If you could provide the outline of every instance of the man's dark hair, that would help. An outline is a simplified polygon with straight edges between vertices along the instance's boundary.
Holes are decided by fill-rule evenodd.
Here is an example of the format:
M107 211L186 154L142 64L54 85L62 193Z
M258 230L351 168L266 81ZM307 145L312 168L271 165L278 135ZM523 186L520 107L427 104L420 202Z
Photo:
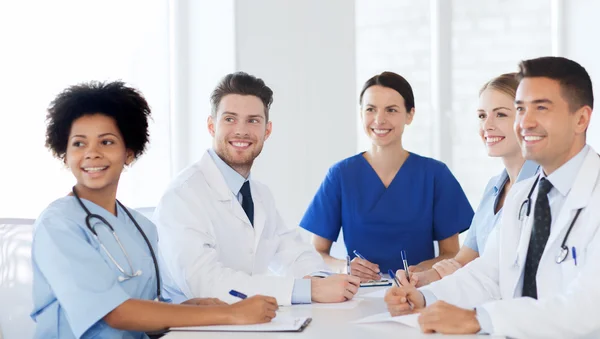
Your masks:
M522 61L519 65L519 71L516 79L520 81L524 78L533 77L546 77L558 81L560 84L562 94L569 105L569 110L573 112L586 105L593 109L593 92L591 79L585 68L576 62L566 58L560 57L543 57Z
M101 82L93 81L68 87L51 102L47 113L46 145L58 159L64 159L67 148L69 136L73 122L84 115L102 114L114 119L122 135L126 148L132 150L135 158L143 154L149 141L148 122L151 112L147 102L140 92L133 88L126 86L122 81L108 82Z
M215 116L222 98L227 95L231 94L250 95L258 97L262 102L265 108L265 115L266 121L269 121L269 113L270 107L273 101L273 92L265 83L262 79L256 77L243 72L237 72L227 75L222 79L213 91L211 95L212 115Z

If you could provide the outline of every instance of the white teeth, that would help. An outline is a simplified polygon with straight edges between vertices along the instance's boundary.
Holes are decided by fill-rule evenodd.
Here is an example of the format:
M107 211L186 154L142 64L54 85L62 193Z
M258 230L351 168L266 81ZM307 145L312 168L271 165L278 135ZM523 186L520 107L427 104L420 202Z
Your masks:
M103 170L107 168L108 167L87 167L89 168L85 168L83 169L87 172L98 172Z
M382 134L386 134L392 130L389 129L373 129L374 133L382 135Z
M239 142L232 142L232 145L238 147L245 147L249 146L249 143Z
M495 143L500 141L504 138L500 137L487 137L486 140L488 143Z
M523 139L526 141L538 141L543 139L543 137L539 136L523 136Z

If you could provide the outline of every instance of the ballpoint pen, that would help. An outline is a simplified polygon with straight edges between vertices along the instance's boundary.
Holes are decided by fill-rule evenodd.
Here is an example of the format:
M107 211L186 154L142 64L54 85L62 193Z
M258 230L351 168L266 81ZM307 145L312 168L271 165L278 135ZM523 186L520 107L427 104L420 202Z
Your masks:
M574 260L574 265L577 266L577 258L576 249L573 245L572 250L572 256Z
M392 269L388 269L388 272L389 276L390 276L397 287L400 287L400 284L396 277L396 276L393 271Z
M368 260L363 256L356 250L354 250L353 253L359 258L364 260ZM379 276L382 277L383 277L383 274L380 272L378 272Z
M347 272L348 275L352 275L351 268L351 261L349 256L347 254L346 258L346 262Z
M411 282L410 281L410 279L408 267L409 267L405 250L401 250L401 255L403 266L405 273L407 281Z
M247 295L243 293L239 292L235 290L231 290L230 289L229 294L235 297L237 297L243 300L247 298Z
M247 295L238 291L234 290L230 290L229 293L229 294L233 296L241 299L244 300L247 298ZM282 309L278 309L279 312Z
M400 287L400 284L397 278L392 269L388 269L388 273L393 280L397 287ZM412 303L408 298L408 296L407 295L406 300L409 305L412 311L413 308L414 310L414 306Z

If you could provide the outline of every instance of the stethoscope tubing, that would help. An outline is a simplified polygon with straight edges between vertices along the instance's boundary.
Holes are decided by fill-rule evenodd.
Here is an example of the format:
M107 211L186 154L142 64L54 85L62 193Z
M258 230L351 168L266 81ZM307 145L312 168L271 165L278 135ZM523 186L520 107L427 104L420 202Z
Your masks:
M87 228L93 233L96 238L98 238L95 228L91 226L91 219L95 218L101 221L106 226L109 228L114 237L124 254L131 270L132 274L125 273L125 271L108 251L104 245L100 242L100 245L122 274L130 278L135 277L137 274L133 270L133 266L130 258L124 247L120 241L113 227L106 219L99 215L91 213L87 207L83 203L83 202L78 195L74 186L71 191L82 208L86 213L86 218L85 220ZM150 252L152 258L156 276L157 284L157 299L161 301L161 284L158 263L155 253L150 242L145 233L127 208L117 200L117 204L123 209L142 236Z
M566 245L569 236L583 208L579 208L569 226L561 244L561 249L559 253L556 258L556 263L560 264L565 260L568 253L568 248ZM523 209L526 205L526 210L525 215L527 218L530 216L531 208L531 197L540 179L540 175L538 175L531 188L529 192L525 201L523 201L519 209L518 221L524 222L523 215ZM563 255L563 253L567 253L567 255Z

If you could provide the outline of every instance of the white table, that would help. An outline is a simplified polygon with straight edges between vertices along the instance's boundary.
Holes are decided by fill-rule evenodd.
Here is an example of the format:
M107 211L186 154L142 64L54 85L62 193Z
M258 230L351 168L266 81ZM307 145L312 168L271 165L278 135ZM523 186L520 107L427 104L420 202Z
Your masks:
M363 298L362 302L354 309L342 310L315 309L308 307L287 307L283 312L295 317L312 317L312 321L302 333L261 333L257 332L251 333L211 332L170 332L162 338L167 339L201 339L205 338L224 339L234 338L239 339L277 339L281 338L348 339L374 339L378 337L393 338L429 338L443 336L438 334L423 334L418 330L396 323L358 324L351 324L350 322L372 315L386 311L386 305L382 299L368 298ZM475 338L480 337L488 339L501 337L470 335L458 336L453 334L452 339ZM362 294L375 291L375 288L361 288L358 297Z

